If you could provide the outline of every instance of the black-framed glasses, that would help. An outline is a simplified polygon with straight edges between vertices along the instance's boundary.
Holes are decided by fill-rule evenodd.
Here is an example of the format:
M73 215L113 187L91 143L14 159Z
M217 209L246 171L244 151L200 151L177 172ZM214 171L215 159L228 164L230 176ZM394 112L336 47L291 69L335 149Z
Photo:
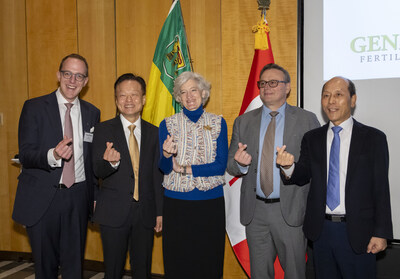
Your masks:
M270 88L276 88L279 84L280 83L284 83L284 84L288 83L287 81L273 80L266 81L262 80L258 81L257 80L257 85L259 89L266 87L267 83Z
M74 75L76 81L81 82L88 76L79 73L73 74L72 72L68 71L60 71L61 75L62 73L63 78L67 79L71 79Z

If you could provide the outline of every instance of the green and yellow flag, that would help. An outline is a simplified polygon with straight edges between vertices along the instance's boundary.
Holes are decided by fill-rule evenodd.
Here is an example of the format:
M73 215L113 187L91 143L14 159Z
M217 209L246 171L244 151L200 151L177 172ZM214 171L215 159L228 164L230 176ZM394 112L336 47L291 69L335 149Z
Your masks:
M179 74L185 71L191 71L186 35L184 27L180 3L179 0L175 0L170 9L169 13L160 33L153 59L150 75L147 87L146 102L142 115L143 119L157 126L158 126L163 119L172 115L180 111L180 106L175 100L172 95L173 91L174 81Z

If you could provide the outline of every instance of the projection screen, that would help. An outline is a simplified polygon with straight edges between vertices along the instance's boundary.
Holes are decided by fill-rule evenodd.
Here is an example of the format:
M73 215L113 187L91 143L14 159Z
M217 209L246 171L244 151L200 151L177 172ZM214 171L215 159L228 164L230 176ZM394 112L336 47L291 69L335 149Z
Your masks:
M299 97L300 106L315 113L322 124L326 123L321 110L320 100L321 88L325 81L335 76L343 76L353 80L356 86L357 94L357 104L353 115L355 119L364 124L378 128L386 134L389 146L390 158L390 165L389 174L391 197L392 214L395 239L400 240L400 96L400 17L398 13L400 9L400 0L303 0L304 7L303 65L301 90Z

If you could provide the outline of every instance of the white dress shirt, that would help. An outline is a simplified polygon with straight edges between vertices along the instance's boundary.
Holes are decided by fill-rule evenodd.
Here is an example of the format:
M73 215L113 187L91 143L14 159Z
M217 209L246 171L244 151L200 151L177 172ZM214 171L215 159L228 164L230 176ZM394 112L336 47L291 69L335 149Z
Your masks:
M345 185L346 181L349 152L352 134L353 123L353 119L354 118L350 117L339 125L342 129L339 134L340 138L339 170L340 190L340 203L332 212L327 205L326 208L326 214L344 215L346 214L345 201ZM332 128L334 126L332 122L330 122L328 127L326 144L327 154L326 171L327 169L327 179L325 187L327 187L329 174L329 169L330 151L334 135ZM290 168L286 169L280 168L289 179L293 173L295 167L294 163Z
M138 144L139 153L140 155L141 137L141 119L140 115L139 118L133 123L132 123L128 120L121 114L120 113L120 118L127 143L129 150L129 143L130 131L129 126L133 124L134 124L136 128L134 130L134 135ZM118 161L118 162L114 164L110 162L110 165L115 169L117 169L119 167L120 161Z
M353 123L353 118L351 117L339 125L342 129L339 134L340 138L340 149L339 162L339 166L340 192L340 204L332 212L327 205L326 208L326 214L335 214L344 215L346 214L345 201L345 185L346 181L349 152L352 133ZM326 141L327 149L327 180L329 175L329 163L330 151L334 135L332 128L334 125L330 121L329 126L327 133L327 143Z
M83 130L79 99L77 97L72 103L73 105L70 113L73 129L73 149L75 168L75 183L85 181L86 177L85 176L84 162L83 151ZM65 103L69 102L61 95L60 88L56 92L57 101L58 103L62 126L63 133L64 131L65 114L67 110ZM47 154L48 162L51 167L62 167L62 159L56 160L53 152L55 148L51 148ZM62 180L62 176L61 175L60 184Z
M139 118L133 123L132 123L128 120L121 114L120 113L120 117L122 124L124 132L128 147L129 147L129 143L130 131L129 126L133 124L137 127L134 130L134 135L136 139L138 144L139 151L140 153L141 139L141 119L140 115Z

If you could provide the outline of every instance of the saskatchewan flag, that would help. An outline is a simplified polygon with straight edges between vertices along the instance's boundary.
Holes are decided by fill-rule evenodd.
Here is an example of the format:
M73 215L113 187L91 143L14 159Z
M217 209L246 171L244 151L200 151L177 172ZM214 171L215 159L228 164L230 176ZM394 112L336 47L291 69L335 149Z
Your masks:
M152 63L150 74L147 87L146 100L146 104L143 109L142 118L151 123L158 126L163 119L172 115L180 111L180 106L175 100L172 95L173 91L174 81L179 74L185 71L191 71L189 56L188 52L186 35L184 27L180 3L179 0L175 0L170 9L169 13L160 33Z

